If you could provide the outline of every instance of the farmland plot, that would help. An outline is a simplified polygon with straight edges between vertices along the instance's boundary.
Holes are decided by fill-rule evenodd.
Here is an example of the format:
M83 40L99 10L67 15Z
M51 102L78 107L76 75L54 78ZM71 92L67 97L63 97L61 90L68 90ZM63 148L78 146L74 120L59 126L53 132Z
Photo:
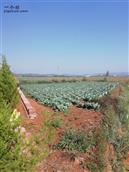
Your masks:
M54 110L61 111L66 111L68 108L69 107L74 104L78 106L83 108L94 109L98 109L100 105L99 105L97 101L101 98L106 95L110 92L115 88L117 87L118 83L110 82L85 82L81 81L83 82L65 83L61 83L41 84L25 84L21 85L21 89L26 93L31 96L35 99L39 101L40 103L53 107Z

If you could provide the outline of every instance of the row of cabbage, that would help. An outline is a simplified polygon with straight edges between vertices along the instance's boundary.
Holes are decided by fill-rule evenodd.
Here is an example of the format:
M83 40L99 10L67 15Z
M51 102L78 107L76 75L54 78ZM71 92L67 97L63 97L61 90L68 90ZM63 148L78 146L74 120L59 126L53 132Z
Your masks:
M106 95L118 85L118 83L110 82L85 82L81 81L83 82L65 83L61 83L41 84L29 84L21 85L22 90L33 97L41 103L45 104L45 105L53 107L54 110L62 111L66 111L68 108L69 107L74 104L79 105L81 105L83 101L83 103L82 107L85 108L89 107L93 107L93 109L97 109L99 106L96 102L101 98Z

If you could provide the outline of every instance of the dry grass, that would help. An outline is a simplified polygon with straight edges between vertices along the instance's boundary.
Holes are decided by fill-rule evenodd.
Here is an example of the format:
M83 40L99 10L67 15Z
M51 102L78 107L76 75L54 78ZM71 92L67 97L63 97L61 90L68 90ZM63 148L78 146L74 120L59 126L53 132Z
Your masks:
M125 83L129 83L129 77L116 77L110 76L106 77L104 76L88 77L80 77L82 76L69 77L62 76L58 77L60 76L56 77L57 76L49 77L31 77L33 76L28 77L24 76L24 77L21 76L16 78L22 83L44 83L59 82L69 82L84 81L104 81L102 82L106 81L115 82Z

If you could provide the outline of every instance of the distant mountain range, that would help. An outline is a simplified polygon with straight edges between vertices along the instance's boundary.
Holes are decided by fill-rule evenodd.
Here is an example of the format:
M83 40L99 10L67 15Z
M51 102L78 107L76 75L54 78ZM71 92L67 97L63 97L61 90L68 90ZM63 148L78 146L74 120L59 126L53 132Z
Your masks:
M31 77L60 77L58 76L62 77L66 77L64 76L68 77L72 77L81 76L79 77L83 76L81 77L88 76L86 77L95 76L105 76L105 73L101 73L87 74L61 74L63 75L55 74L40 74L32 73L16 74L17 73L13 74L16 76ZM114 77L118 76L125 77L125 76L129 76L129 73L127 72L112 72L114 73L109 73L109 76L114 76Z
M129 73L127 72L112 72L110 73L109 71L109 76L124 76L122 77L127 76L129 76ZM98 74L94 74L94 76L98 76L98 75L102 76L106 74L104 73L96 73ZM91 76L93 76L92 74Z

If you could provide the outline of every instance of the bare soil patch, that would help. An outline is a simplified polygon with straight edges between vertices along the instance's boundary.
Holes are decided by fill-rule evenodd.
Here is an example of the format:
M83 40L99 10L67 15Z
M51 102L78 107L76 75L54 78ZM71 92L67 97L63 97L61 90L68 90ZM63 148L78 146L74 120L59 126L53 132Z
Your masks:
M70 107L67 114L65 114L61 112L56 112L49 107L43 105L39 103L33 99L32 98L28 98L28 99L33 107L35 108L37 114L38 114L36 119L32 120L27 117L27 113L24 108L24 106L21 100L20 101L17 107L18 111L22 112L21 113L22 119L22 123L25 128L28 129L29 124L30 125L34 126L31 128L33 128L32 132L36 132L40 129L42 124L43 124L44 119L44 115L42 115L46 112L48 112L54 115L63 119L64 123L63 128L60 130L64 130L63 131L68 128L83 129L87 130L98 126L100 122L101 118L101 114L100 112L92 111L80 108L79 108L75 106Z
M79 158L74 159L73 155L72 153L68 153L68 152L56 150L56 151L51 153L48 157L47 159L46 159L42 162L38 164L36 171L39 172L89 172L85 170L84 169L82 166L81 161L79 161Z
M77 129L82 129L86 131L87 130L97 127L99 124L101 119L101 115L100 112L92 111L80 108L73 106L69 108L69 114L67 116L63 116L63 120L65 121L65 126L68 127L74 128Z

